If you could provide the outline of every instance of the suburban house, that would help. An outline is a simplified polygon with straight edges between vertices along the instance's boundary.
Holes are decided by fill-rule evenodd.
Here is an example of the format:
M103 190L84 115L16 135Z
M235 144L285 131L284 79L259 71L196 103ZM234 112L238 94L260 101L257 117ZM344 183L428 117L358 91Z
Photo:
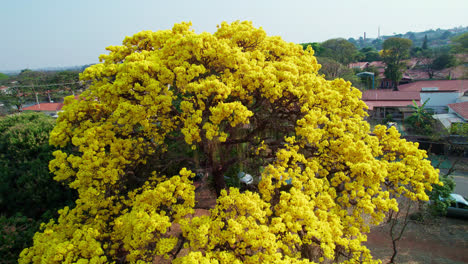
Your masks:
M348 63L348 67L353 69L364 70L370 66L370 62L354 62L349 64Z
M375 78L381 80L375 87L390 89L394 87L394 82L390 79L386 78L384 72L385 72L386 64L381 61L375 61L371 62L355 62L348 64L349 68L360 71L368 71L369 68L373 68L377 70L378 74ZM399 82L398 85L408 84L409 83L420 80L426 80L430 77L422 64L420 60L416 58L412 58L405 61L406 69L403 73L402 78ZM454 79L462 79L464 75L466 70L466 66L460 65L455 67L439 70L433 70L433 77L438 77L436 78L443 79L448 78L449 80Z
M440 122L446 129L450 129L453 125L466 124L468 124L468 101L464 101L464 102L455 103L451 104L448 105L448 113L444 114L442 114L434 115L434 118L440 121Z
M464 101L466 102L463 102L451 104L448 105L449 111L449 113L451 113L455 114L461 118L462 120L463 118L464 123L468 123L468 101Z
M62 108L64 104L62 103L41 103L31 106L22 108L23 111L31 111L42 112L49 115L53 116L57 115L59 111L61 111Z
M363 92L362 98L368 107L368 110L371 117L377 119L382 119L391 114L393 119L403 119L412 114L413 110L410 106L415 103L419 106L426 102L426 107L431 109L437 114L449 114L449 104L461 103L467 95L468 91L468 81L464 80L438 80L436 81L422 81L405 84L399 86L399 91L393 91L389 89L381 89L367 90Z
M10 92L9 89L9 87L5 86L0 86L0 92L7 94Z

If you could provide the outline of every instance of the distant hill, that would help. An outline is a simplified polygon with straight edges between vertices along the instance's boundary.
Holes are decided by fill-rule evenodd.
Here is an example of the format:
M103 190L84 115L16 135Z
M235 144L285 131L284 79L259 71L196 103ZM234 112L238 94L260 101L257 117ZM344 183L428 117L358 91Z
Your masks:
M50 67L38 68L30 69L34 71L45 72L50 72L69 71L74 71L81 72L85 69L94 64L87 64L85 65L70 66L62 67ZM21 71L22 70L18 70L14 71L5 71L1 72L3 73L10 76L19 74Z
M423 43L425 36L427 36L428 42L428 47L433 48L446 49L450 43L451 39L456 36L460 35L468 31L468 27L457 27L449 29L432 29L421 32L407 32L403 34L386 35L379 38L368 38L364 39L361 37L358 39L351 38L347 39L352 43L359 49L366 47L373 47L378 50L382 49L382 44L384 40L393 37L398 37L411 39L413 42L413 46L417 47L421 47Z

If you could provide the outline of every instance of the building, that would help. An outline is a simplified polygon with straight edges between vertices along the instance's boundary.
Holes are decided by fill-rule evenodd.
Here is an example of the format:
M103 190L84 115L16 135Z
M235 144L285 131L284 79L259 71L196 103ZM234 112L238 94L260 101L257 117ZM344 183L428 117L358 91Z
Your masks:
M468 101L464 101L466 102L453 103L448 105L448 113L444 114L442 114L434 115L434 118L440 121L440 122L446 129L450 129L454 126L462 125L464 124L468 124Z
M22 108L23 111L31 111L42 112L49 115L53 116L57 115L59 111L61 111L62 108L64 104L62 103L41 103L31 106Z
M405 84L399 86L399 91L393 91L389 89L364 90L362 98L368 107L370 116L376 119L381 119L386 118L388 114L391 114L393 119L404 119L412 114L413 108L409 106L415 104L419 106L426 102L426 107L431 109L438 114L445 114L449 113L449 105L460 102L468 91L468 80L441 80L439 81L422 81Z

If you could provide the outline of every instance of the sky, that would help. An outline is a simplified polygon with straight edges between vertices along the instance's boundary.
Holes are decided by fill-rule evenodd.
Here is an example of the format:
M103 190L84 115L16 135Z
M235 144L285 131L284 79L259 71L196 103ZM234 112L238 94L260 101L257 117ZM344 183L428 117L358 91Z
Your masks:
M192 21L195 32L214 32L221 21L251 20L256 27L262 27L269 35L281 36L284 40L295 43L320 42L333 38L342 37L347 38L351 37L358 38L366 32L368 39L377 37L379 26L381 35L403 34L409 31L416 32L439 28L446 29L461 26L468 26L468 0L324 0L237 0L233 1L215 0L132 0L13 0L2 2L0 13L0 72L37 68L74 66L97 63L100 54L106 54L105 46L120 45L124 38L143 30L152 30L171 29L174 24L184 21Z

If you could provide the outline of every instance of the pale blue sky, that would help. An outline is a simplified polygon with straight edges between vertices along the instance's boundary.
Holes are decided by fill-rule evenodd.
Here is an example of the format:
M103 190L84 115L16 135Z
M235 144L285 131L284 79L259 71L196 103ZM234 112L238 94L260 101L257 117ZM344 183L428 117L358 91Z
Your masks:
M132 1L112 0L7 0L1 2L0 19L1 30L0 53L0 71L45 67L68 66L96 63L100 54L106 53L105 48L110 45L119 45L124 38L142 30L170 29L175 22L191 21L196 32L214 32L221 21L252 20L255 26L263 27L269 35L280 35L284 40L296 43L322 41L336 37L357 38L367 32L367 37L376 37L379 25L382 35L440 28L444 29L460 26L468 26L468 0L340 0L282 0L241 0L233 1L211 0L176 1L136 0Z

